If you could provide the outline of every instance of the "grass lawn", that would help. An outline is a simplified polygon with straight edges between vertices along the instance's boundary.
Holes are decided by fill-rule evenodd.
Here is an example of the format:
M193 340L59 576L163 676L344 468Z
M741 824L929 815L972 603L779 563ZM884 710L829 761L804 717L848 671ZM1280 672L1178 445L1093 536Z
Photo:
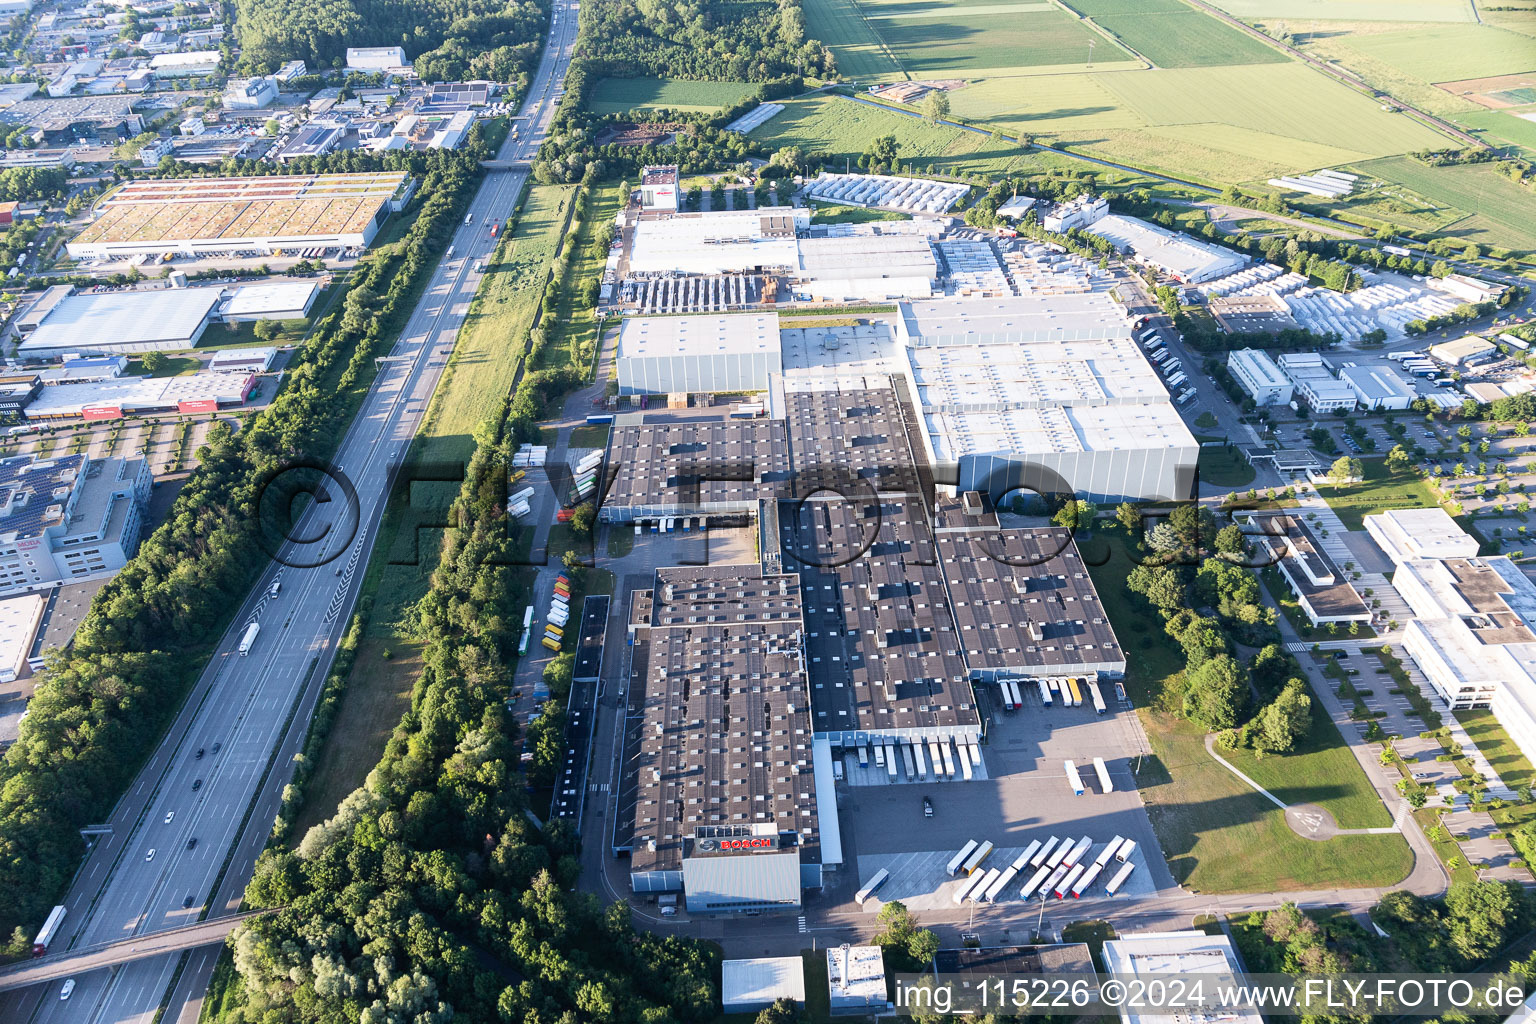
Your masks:
M912 215L894 211L835 205L821 205L813 209L811 219L813 223L821 224L842 223L859 223L910 220Z
M196 373L202 364L196 356L168 356L164 367L158 372L151 374L146 371L141 358L130 359L124 372L124 376L133 376L172 377Z
M549 270L567 223L575 186L534 185L528 193L513 233L502 240L489 264L412 454L417 464L466 464L474 448L473 432L503 401L516 373L528 329L541 301Z
M198 348L215 349L253 347L283 347L297 344L303 340L310 328L311 319L278 320L279 334L271 341L256 338L255 332L256 321L243 322L225 325L210 325L200 340ZM317 314L325 308L335 287L322 291L316 299L312 312Z
M1312 729L1291 754L1259 757L1249 750L1220 751L1222 756L1287 804L1312 803L1328 809L1341 828L1368 828L1389 826L1393 820L1335 725L1313 697Z
M1473 742L1505 783L1513 788L1530 785L1536 780L1536 770L1488 709L1456 710L1454 714Z
M608 424L586 424L573 428L568 443L568 448L605 448L608 440L610 428Z
M634 546L634 532L632 527L627 524L619 523L609 527L606 547L607 557L611 559L618 559L627 556L632 550Z
M1336 486L1326 485L1318 487L1318 492L1339 517L1346 529L1354 531L1363 529L1363 518L1368 515L1391 509L1426 507L1435 507L1439 504L1426 481L1411 471L1395 474L1388 471L1384 459L1363 459L1364 479L1361 483Z
M598 227L613 220L621 204L617 184L596 188L591 196L587 213L579 229L574 257L570 261L560 299L552 323L545 322L547 339L538 359L539 368L570 366L584 371L588 369L596 353L598 326L593 309L578 302L577 290L580 283L600 276L607 257L607 252L591 252L591 242Z
M1525 72L1536 66L1529 37L1500 28L1473 24L1430 25L1393 31L1352 34L1346 42L1348 47L1401 69L1405 73L1424 82L1441 82Z
M1283 812L1230 773L1207 754L1199 727L1145 709L1140 715L1159 764L1146 767L1137 783L1174 877L1183 884L1202 892L1280 891L1318 888L1393 885L1409 875L1414 855L1401 835L1343 836L1322 842L1300 838L1285 823Z
M626 113L632 110L668 109L686 112L712 113L734 105L753 93L757 86L750 83L729 81L717 82L652 78L603 78L593 88L588 108L599 114Z
M354 665L336 716L307 787L305 803L296 820L293 836L296 843L310 827L333 815L341 800L364 782L368 772L380 761L386 742L410 704L411 693L421 666L418 648L398 641L365 636L358 648ZM386 649L393 653L388 660L382 656Z
M1223 487L1238 487L1250 484L1255 478L1255 472L1252 466L1237 448L1224 447L1202 447L1198 459L1198 469L1201 482Z

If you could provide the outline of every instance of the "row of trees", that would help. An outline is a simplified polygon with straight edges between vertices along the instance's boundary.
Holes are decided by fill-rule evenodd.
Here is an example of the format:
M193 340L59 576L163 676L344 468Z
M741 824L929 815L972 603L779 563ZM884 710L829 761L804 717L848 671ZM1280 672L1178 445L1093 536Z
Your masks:
M97 594L68 652L53 652L17 741L0 762L0 931L40 919L66 885L83 851L78 827L104 817L173 711L232 612L228 596L248 589L266 558L259 536L264 527L263 485L297 457L324 457L333 447L375 371L373 360L404 321L414 284L450 237L478 171L479 147L473 144L462 153L437 155L423 183L420 213L400 249L379 253L359 270L341 311L325 317L286 375L285 386L265 412L250 419L239 435L217 425L197 453L199 463L162 525L143 542L136 557Z

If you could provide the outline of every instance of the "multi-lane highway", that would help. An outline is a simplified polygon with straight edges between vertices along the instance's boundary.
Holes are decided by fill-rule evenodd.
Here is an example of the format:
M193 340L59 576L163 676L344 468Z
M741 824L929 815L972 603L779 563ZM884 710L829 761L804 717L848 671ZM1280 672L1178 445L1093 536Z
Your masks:
M354 503L338 485L327 488L328 501L313 503L295 534L311 541L291 544L264 572L177 719L111 817L112 834L98 841L67 894L68 917L53 950L117 941L233 913L269 830L316 697L351 612L389 489L431 397L481 278L475 266L494 247L488 224L509 214L557 104L574 45L577 16L567 8L554 17L549 43L518 121L518 137L507 142L479 188L446 258L440 264L333 459L355 493ZM146 959L80 975L69 1000L61 1000L59 982L0 997L0 1021L56 1024L149 1023L164 1004L164 1021L195 1022L218 948ZM261 627L248 655L238 654L241 635L250 621Z

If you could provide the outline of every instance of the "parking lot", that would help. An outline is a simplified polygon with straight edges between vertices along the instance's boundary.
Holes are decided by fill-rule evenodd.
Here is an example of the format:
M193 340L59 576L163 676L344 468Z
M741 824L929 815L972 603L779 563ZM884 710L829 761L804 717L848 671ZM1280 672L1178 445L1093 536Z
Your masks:
M1142 743L1131 712L1112 699L1109 713L1097 717L1092 707L1042 706L1037 691L1026 695L1025 708L1013 713L1000 712L990 698L996 688L978 683L978 696L988 717L988 742L981 745L985 769L970 781L929 781L889 785L870 769L860 770L854 753L845 757L845 783L838 785L839 809L847 866L835 898L852 906L852 895L861 883L885 868L892 877L863 910L874 914L882 900L900 900L915 910L957 909L951 897L963 882L947 875L946 864L969 840L990 841L996 846L985 866L1004 869L1035 840L1092 838L1089 861L1116 835L1134 840L1138 846L1131 859L1138 866L1121 890L1121 895L1142 895L1173 886L1131 775ZM1069 758L1077 764L1087 792L1076 797L1068 783L1063 761ZM999 903L1019 906L1019 889L1033 872L1023 873L997 897ZM1094 757L1105 759L1114 791L1102 793L1092 765ZM1101 896L1109 875L1102 874L1087 895ZM923 816L923 797L933 801L934 817Z

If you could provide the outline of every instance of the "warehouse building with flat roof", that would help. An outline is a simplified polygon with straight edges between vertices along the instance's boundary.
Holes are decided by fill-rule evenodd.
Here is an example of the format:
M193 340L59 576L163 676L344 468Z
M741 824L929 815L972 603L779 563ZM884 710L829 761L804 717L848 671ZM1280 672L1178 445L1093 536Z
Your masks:
M1048 494L1073 493L1097 502L1182 499L1192 493L1199 448L1157 374L1132 338L1126 311L1104 292L1018 298L900 304L896 334L904 342L910 400L924 419L925 453L945 494L976 490L995 500L1016 489Z
M792 485L784 420L772 419L688 420L659 422L616 422L610 434L599 517L604 522L630 522L672 516L723 516L756 514L759 501L791 497Z
M227 291L218 311L219 319L227 323L250 322L264 319L279 320L302 319L307 317L319 293L319 284L311 281L275 281L238 286Z
M754 565L719 565L658 568L651 589L634 593L628 629L633 643L613 852L629 857L632 889L637 893L683 892L689 913L712 914L799 911L803 890L822 886L823 851L806 677L800 581L795 574L764 574ZM826 844L840 861L840 839ZM833 833L837 828L835 811L828 815Z
M976 515L967 526L936 531L937 556L958 629L958 641L973 680L1089 678L1124 676L1127 660L1071 533L1064 528L1000 529L994 516Z
M644 215L634 224L629 254L630 276L739 273L767 269L789 272L799 265L796 232L809 226L809 209L786 207L760 207L754 210L721 211L705 213Z
M620 394L667 394L677 392L753 392L766 390L771 375L783 372L778 314L769 312L626 318L621 325L616 362Z
M1090 233L1106 239L1119 251L1130 255L1135 261L1165 273L1186 284L1198 284L1238 272L1251 261L1249 257L1237 251L1218 245L1197 240L1137 218L1108 213L1083 229Z
M803 590L807 654L811 661L813 722L816 734L834 746L852 747L875 737L903 742L979 741L983 728L965 662L961 657L954 619L920 497L886 497L877 502L830 499L781 504L778 514L778 550L784 568L798 571Z
M22 359L51 359L73 354L93 356L124 355L155 351L176 351L196 347L223 295L219 288L167 289L76 294L66 287L62 295L52 288L39 302L47 305L34 317L31 311L16 325L22 339L16 351Z
M1427 352L1433 358L1453 367L1473 366L1495 361L1499 358L1499 352L1494 344L1476 336L1470 335L1457 340L1439 343L1430 347Z
M197 414L243 405L254 387L256 378L251 371L241 372L202 372L176 377L125 377L86 383L62 384L43 388L24 411L29 421L82 418L90 421L162 413Z
M177 253L192 256L209 256L245 251L269 252L307 248L349 248L369 245L387 214L403 207L415 187L406 172L369 172L350 174L279 175L232 178L147 179L129 182L105 195L95 206L95 219L65 246L71 257L79 260Z
M1145 976L1147 983L1172 983L1174 975L1226 977L1239 986L1244 982L1241 960L1230 938L1223 934L1210 935L1198 930L1130 933L1104 943L1101 954L1105 972L1126 979ZM1193 1024L1197 1021L1221 1021L1225 1024L1263 1024L1264 1018L1255 1010L1223 1007L1206 1013L1183 1012L1162 1014L1122 1009L1119 1013L1122 1024Z

